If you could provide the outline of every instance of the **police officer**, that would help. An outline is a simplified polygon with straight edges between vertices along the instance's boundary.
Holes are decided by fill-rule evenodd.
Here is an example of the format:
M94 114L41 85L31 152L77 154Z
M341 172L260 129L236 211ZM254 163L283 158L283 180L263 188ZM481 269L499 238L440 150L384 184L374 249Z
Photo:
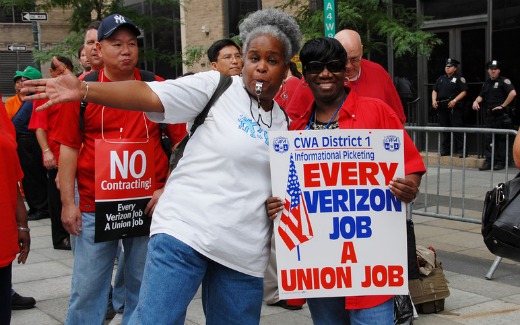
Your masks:
M440 127L463 127L463 107L459 101L466 96L467 90L467 86L465 78L456 73L460 62L451 58L447 58L445 66L445 73L437 79L432 92L432 105L433 109L437 110ZM450 133L446 131L443 135L443 139L441 151L441 156L445 156L450 155ZM455 146L455 150L460 153L459 157L464 157L463 146L463 137L461 133L454 133Z
M500 62L496 60L490 60L486 65L489 76L483 85L478 97L474 101L472 107L475 110L479 110L483 102L485 102L482 107L486 109L486 116L484 120L484 127L502 129L510 127L504 123L505 108L513 101L516 95L515 89L510 80L504 77L500 76ZM505 135L495 135L494 165L493 170L500 170L504 168L505 164ZM483 164L479 169L482 170L490 170L492 166L491 163L491 156L492 134L486 134L485 139L485 160Z

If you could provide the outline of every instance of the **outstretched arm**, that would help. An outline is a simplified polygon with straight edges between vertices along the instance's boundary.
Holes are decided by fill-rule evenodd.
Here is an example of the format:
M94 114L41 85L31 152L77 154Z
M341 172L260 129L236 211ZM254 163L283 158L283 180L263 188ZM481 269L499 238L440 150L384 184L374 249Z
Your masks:
M24 96L23 101L42 99L49 99L45 104L37 108L37 111L45 109L56 104L81 100L111 107L129 110L144 110L150 112L164 112L164 109L159 98L150 88L145 82L133 80L127 81L103 83L91 82L82 82L58 60L54 56L53 61L58 71L62 71L57 78L33 80L28 80L24 82L21 92Z

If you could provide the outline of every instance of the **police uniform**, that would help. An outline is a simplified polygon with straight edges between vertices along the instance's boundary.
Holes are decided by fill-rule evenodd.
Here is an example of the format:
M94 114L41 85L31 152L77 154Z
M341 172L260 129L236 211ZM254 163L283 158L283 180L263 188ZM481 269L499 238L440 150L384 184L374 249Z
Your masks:
M504 123L504 114L507 112L503 109L492 111L492 109L503 104L510 92L516 89L515 88L509 79L499 75L495 80L488 78L484 83L479 94L479 96L483 98L484 105L482 106L485 110L484 127L489 128L505 129L511 126ZM505 166L505 135L499 134L495 134L495 141L496 145L495 152L495 157L494 162L495 166ZM484 153L486 158L484 165L491 165L491 154L492 134L485 134L485 151ZM499 63L496 61L489 61L487 65L488 68L499 68ZM493 168L497 170L502 168Z
M463 106L459 100L456 104L455 107L449 108L448 103L453 100L462 92L467 91L467 86L465 78L456 73L452 75L444 74L437 79L433 89L438 94L436 99L438 105L437 109L439 124L442 127L463 127ZM443 135L443 140L441 152L442 155L448 155L450 152L450 133L446 132ZM462 153L463 147L463 138L462 133L454 133L454 140L455 150ZM446 61L446 66L458 66L459 62L456 60L449 58Z

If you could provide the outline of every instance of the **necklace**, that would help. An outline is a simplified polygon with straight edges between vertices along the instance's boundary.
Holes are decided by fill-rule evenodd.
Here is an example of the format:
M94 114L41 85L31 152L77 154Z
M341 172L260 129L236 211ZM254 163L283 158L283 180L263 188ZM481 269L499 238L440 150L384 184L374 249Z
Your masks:
M258 102L258 117L256 120L255 118L252 111L252 98L253 97L249 96L250 100L250 112L252 119L256 121L259 126L261 123L266 126L266 127L271 128L273 120L272 116L274 107L270 110L270 123L268 124L263 121L262 115L260 109L262 108L259 101Z
M323 128L321 127L318 129L327 129L333 122L338 113L340 109L343 105L346 99L347 95L348 94L345 94L341 102L338 106L335 112L332 116L328 122ZM313 123L315 129L318 124L316 120L316 110L314 109L312 114L306 127L305 130L307 130L311 129L311 123Z

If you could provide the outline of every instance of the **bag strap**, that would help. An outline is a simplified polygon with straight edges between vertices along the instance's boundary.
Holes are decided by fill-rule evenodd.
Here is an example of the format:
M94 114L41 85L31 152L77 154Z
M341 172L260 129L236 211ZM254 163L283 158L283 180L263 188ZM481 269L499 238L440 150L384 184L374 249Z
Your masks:
M215 91L210 99L204 108L195 119L193 124L190 129L190 135L191 137L198 127L204 123L210 109L218 98L220 97L231 84L232 80L230 76L220 73L220 77L219 82Z

